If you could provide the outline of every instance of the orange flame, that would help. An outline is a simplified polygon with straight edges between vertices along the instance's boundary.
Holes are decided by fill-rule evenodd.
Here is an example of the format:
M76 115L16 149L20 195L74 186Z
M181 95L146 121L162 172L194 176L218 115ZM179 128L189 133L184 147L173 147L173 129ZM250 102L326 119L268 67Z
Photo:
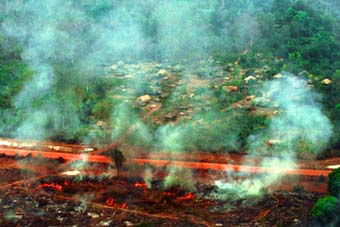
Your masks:
M174 196L174 193L170 192L163 192L163 195L168 196Z
M195 199L195 195L193 193L189 192L187 192L184 196L180 197L177 197L177 200L182 201L192 200Z
M148 189L147 184L145 183L137 182L133 185L136 187L145 188L143 189Z
M39 185L39 188L47 188L54 189L60 191L62 190L62 186L58 184L54 183L49 183L51 184L47 183L42 183L44 184Z
M113 206L115 203L114 199L113 198L109 198L106 200L106 204L109 206Z
M126 203L124 203L121 205L120 205L114 201L114 198L108 198L106 201L106 203L108 206L112 206L116 208L118 208L127 209L128 207Z

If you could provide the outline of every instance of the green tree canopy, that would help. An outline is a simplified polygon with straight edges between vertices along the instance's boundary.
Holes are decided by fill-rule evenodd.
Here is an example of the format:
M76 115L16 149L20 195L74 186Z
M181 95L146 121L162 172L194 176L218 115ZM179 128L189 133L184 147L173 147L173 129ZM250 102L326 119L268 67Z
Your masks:
M332 196L326 196L326 197L319 199L315 205L312 210L312 216L321 220L322 222L327 223L333 219L338 214L339 210L339 203L338 199Z
M329 174L328 191L331 195L336 197L340 195L340 168L337 168Z

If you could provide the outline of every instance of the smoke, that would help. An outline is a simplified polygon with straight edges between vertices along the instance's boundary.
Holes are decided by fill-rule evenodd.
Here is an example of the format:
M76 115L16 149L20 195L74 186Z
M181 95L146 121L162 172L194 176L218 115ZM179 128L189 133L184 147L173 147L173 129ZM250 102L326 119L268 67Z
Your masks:
M139 119L131 108L128 103L121 103L115 110L112 118L113 124L115 127L112 135L112 139L117 140L126 140L132 144L141 146L148 147L151 142L153 138L149 128L146 125L141 119Z
M21 44L23 49L22 58L33 72L33 77L25 85L12 104L21 114L22 120L14 135L20 138L48 139L60 131L71 136L83 127L81 116L85 104L79 99L75 87L88 87L89 80L107 78L103 68L117 62L115 66L114 78L123 76L130 79L115 85L104 97L123 96L112 108L109 125L113 127L110 136L95 128L82 137L85 143L104 137L110 140L123 138L136 144L173 152L198 149L219 151L240 149L241 143L239 138L242 131L240 124L243 114L238 112L221 112L216 96L210 86L210 79L226 73L211 60L200 62L210 58L216 50L244 50L252 46L257 40L259 26L255 19L258 13L248 1L225 1L223 6L219 0L205 1L161 1L149 0L141 2L131 1L111 1L37 0L18 0L5 3L6 16L2 23L1 30L8 36L14 38ZM295 167L294 159L296 152L302 154L306 151L316 154L326 146L332 130L329 121L323 114L317 100L317 95L310 91L305 82L287 73L282 79L266 82L262 91L264 97L270 99L272 107L279 108L281 112L272 119L268 128L249 137L248 142L250 156L274 156L262 160L262 166L286 169ZM139 95L162 93L161 80L157 72L161 67L167 67L178 76L181 83L169 91L169 95L165 98L167 103L177 105L180 98L175 94L190 95L191 101L182 105L191 105L193 109L187 120L155 127L155 139L151 130L131 107ZM225 183L220 180L216 185L223 190L232 188L244 195L260 193L261 189L278 181L282 175L278 174L266 174L262 177ZM191 173L181 173L170 166L166 187L181 181L181 174L192 178ZM144 64L144 71L131 63L149 62L153 60L163 63L159 66L153 63L153 69ZM188 70L184 72L176 64L183 64ZM155 85L150 83L157 77Z
M195 185L193 179L193 174L191 170L190 169L176 168L177 167L173 165L169 168L168 169L168 175L165 177L164 182L164 188L168 188L172 186L179 186L184 189L191 191L195 191L196 190Z
M249 143L250 151L260 151L264 146L266 141L274 140L278 141L277 146L273 145L271 149L266 149L262 152L269 153L276 153L276 155L284 154L288 153L297 152L317 153L324 149L328 142L332 132L332 127L329 120L322 112L320 104L317 103L318 95L312 92L308 86L305 80L297 78L290 74L286 73L281 78L265 84L262 92L265 97L272 101L274 105L280 109L280 113L272 119L269 128L260 133L249 137Z
M77 97L74 86L82 87L88 83L89 78L106 76L102 68L117 61L132 62L155 60L163 62L174 62L187 63L188 68L200 59L206 59L213 54L215 50L228 46L228 35L229 24L222 23L213 27L214 15L219 15L223 18L227 17L228 12L221 8L221 2L216 0L212 1L166 1L162 3L152 0L137 3L133 1L100 1L96 2L67 0L37 1L6 1L3 6L6 16L2 23L1 30L4 34L17 40L23 47L22 59L27 63L34 74L31 80L27 82L12 104L23 113L21 126L16 129L15 135L20 138L47 139L58 133L71 134L67 136L72 138L72 131L78 131L82 126L80 113L82 108L81 101ZM244 19L240 19L237 26L240 30L233 35L236 39L248 33L249 28L252 32L257 30L256 24L245 23ZM248 4L241 4L242 11L237 13L250 17ZM135 78L125 86L130 87L140 80ZM249 38L239 38L243 43L247 43ZM33 127L36 132L31 134ZM143 90L147 89L141 85Z
M201 61L203 67L195 70L201 73L208 72L207 75L199 77L196 72L189 69L183 72L178 82L179 85L173 90L167 99L165 105L171 107L170 114L177 111L171 109L177 106L190 107L190 109L185 117L181 117L181 113L176 121L159 126L155 132L155 149L158 151L165 151L171 159L175 158L178 154L190 151L192 155L196 151L217 151L221 153L227 150L229 151L238 150L241 145L239 137L243 127L239 125L241 114L236 111L232 113L228 111L222 112L209 81L211 74L219 73L223 70L211 61ZM169 187L175 185L193 189L193 173L189 170L183 170L171 164L167 167L168 175L165 180L164 186Z
M261 194L263 189L269 186L279 182L284 175L284 170L289 169L294 169L296 165L295 161L296 155L307 156L311 154L318 154L327 144L332 133L332 127L329 120L322 112L321 105L317 102L318 96L308 86L306 81L291 74L287 73L282 73L282 77L265 83L261 91L264 99L270 100L272 106L279 109L279 113L272 118L270 122L269 127L256 134L248 136L248 143L250 156L244 158L244 163L249 159L263 157L260 165L269 171L261 175L251 177L251 174L241 174L246 180L240 179L235 181L235 173L231 173L227 182L220 180L215 182L219 192L213 196L227 198L234 193L241 197ZM269 169L281 170L281 173L271 173Z
M158 18L159 28L158 42L159 48L158 48L162 58L172 60L185 59L189 60L203 55L209 54L209 50L211 50L211 42L213 35L209 30L209 15L203 11L199 12L200 8L211 8L214 1L204 3L200 3L188 1L170 1L169 3L163 4L159 4L155 11L154 17Z
M70 2L53 0L48 2L42 1L17 1L6 4L6 12L8 15L2 25L2 30L9 36L16 38L23 46L22 58L30 67L34 74L32 80L26 83L24 87L15 99L13 105L18 109L24 111L24 119L21 126L17 130L15 134L20 138L46 139L53 131L57 131L62 125L63 116L60 109L60 104L56 97L56 84L58 80L55 73L56 68L54 67L57 62L66 61L74 58L77 52L77 40L69 38L71 34L66 29L62 29L62 25L66 23L77 23L77 20L83 16L80 12L72 8ZM74 112L72 120L77 118Z

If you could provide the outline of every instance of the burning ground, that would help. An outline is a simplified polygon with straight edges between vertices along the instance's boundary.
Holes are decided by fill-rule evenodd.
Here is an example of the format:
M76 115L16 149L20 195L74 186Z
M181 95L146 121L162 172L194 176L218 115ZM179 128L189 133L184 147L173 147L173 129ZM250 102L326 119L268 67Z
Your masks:
M253 198L249 200L238 200L233 202L213 201L197 198L189 192L185 192L178 188L172 188L166 191L155 189L151 191L137 186L128 179L110 179L103 182L92 182L85 179L81 182L71 182L66 185L56 179L48 179L57 181L62 187L61 191L51 186L38 187L34 184L29 186L22 185L0 190L4 196L1 200L2 209L0 213L3 217L1 226L85 226L137 226L144 222L159 226L251 226L255 225L262 226L270 226L274 223L285 224L292 226L304 226L310 221L309 214L311 208L317 198L315 195L307 193L297 193L279 192L259 198ZM74 191L79 192L77 196Z
M316 185L319 191L324 191L325 180L318 177L297 177L293 175L285 179L279 188L266 188L261 195L242 198L235 192L225 191L229 194L228 198L216 198L216 193L221 193L220 189L214 185L214 181L231 175L220 171L197 169L192 170L191 179L195 179L189 190L180 185L165 187L166 166L148 166L154 177L152 181L144 182L142 173L147 166L130 163L125 166L121 177L117 177L111 163L104 163L92 162L77 171L73 171L78 161L69 163L62 159L45 159L41 157L33 157L7 156L3 155L0 160L3 167L1 171L1 213L2 217L1 226L129 226L141 226L145 225L156 226L270 226L282 224L292 226L306 226L313 223L310 215L310 211L316 200L325 193L306 193L300 185ZM225 162L226 160L218 160L213 155L201 154L202 158ZM296 185L295 192L283 191L288 185ZM184 161L200 161L198 156L193 157L187 156ZM314 162L304 163L305 167L317 167ZM154 157L160 157L165 155L155 153ZM233 159L236 164L239 160L236 155ZM318 168L325 168L320 162ZM235 177L242 178L236 174Z

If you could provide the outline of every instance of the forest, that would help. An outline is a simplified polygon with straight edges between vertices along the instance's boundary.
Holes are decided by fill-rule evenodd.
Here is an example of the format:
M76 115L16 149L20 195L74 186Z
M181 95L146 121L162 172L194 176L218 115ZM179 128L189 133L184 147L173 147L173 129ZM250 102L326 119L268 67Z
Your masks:
M250 110L267 104L252 104L246 108L231 108L251 95L260 99L263 95L260 90L264 83L273 79L278 73L289 72L308 82L317 103L330 121L331 132L330 139L324 146L322 155L331 155L332 151L340 148L340 6L338 0L270 0L238 1L234 0L208 1L156 1L148 0L143 2L110 0L96 1L24 1L12 1L2 0L0 8L0 136L5 137L73 142L86 144L103 143L124 137L127 143L136 144L154 148L169 149L220 151L226 150L236 152L250 149L249 137L269 125L270 114L252 114ZM162 106L145 117L146 101L138 102L138 98L146 95L152 99L151 104ZM209 81L207 86L190 87L191 75L195 75L198 82ZM179 133L183 141L180 147L170 147L171 141L176 139ZM146 63L153 63L153 69L144 70L137 68ZM162 68L167 73L169 80L159 79ZM131 133L127 133L134 124L138 128ZM132 72L132 79L123 79ZM308 144L303 143L302 149L308 149ZM189 107L195 110L185 112ZM228 79L222 80L225 75Z

